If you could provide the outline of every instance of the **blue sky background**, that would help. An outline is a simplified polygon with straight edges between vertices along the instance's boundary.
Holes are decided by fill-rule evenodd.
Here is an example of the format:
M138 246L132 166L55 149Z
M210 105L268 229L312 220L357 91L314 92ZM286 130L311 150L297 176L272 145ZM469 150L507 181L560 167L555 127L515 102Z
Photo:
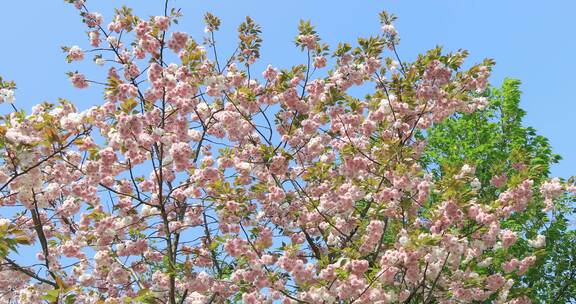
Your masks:
M411 61L418 54L439 44L452 51L462 48L470 50L469 63L481 61L485 57L494 58L497 64L490 82L498 86L505 77L519 78L523 83L522 107L528 112L524 124L535 127L539 133L549 138L555 151L565 158L551 170L553 175L568 177L576 172L576 146L573 123L576 118L576 104L574 100L576 61L575 17L576 1L504 1L500 0L384 1L308 1L302 0L280 1L209 1L171 0L171 6L180 7L184 15L178 30L188 31L198 42L202 40L203 30L202 16L208 10L223 20L221 32L217 36L220 54L230 54L236 44L236 28L248 14L263 27L262 57L258 68L270 63L281 68L305 62L305 58L293 45L298 19L311 19L323 39L334 48L339 41L354 42L356 37L379 34L378 12L384 9L400 17L396 24L402 40L398 49L403 60ZM89 57L84 63L66 64L60 45L76 45L89 49L86 31L76 10L62 0L45 0L41 1L1 1L0 28L2 32L0 51L0 75L18 82L17 106L29 110L32 105L44 101L55 101L59 97L70 99L82 109L101 102L102 89L94 86L86 90L77 90L72 87L64 72L75 70L85 72L91 79L102 80L105 76L105 69L93 66ZM145 16L162 14L163 0L116 1L106 0L87 0L88 9L100 11L108 24L115 8L124 4L134 8L136 14ZM8 112L7 105L1 105L0 112Z

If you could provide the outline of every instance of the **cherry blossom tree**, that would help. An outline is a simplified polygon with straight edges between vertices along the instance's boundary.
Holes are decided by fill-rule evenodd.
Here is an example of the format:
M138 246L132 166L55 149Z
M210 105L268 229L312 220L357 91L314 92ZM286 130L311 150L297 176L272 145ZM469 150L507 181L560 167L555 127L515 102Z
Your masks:
M472 163L453 168L438 182L420 162L427 140L416 135L456 113L471 113L486 106L486 99L479 95L487 88L492 63L491 59L464 69L465 50L448 53L437 47L409 62L402 61L396 49L399 39L392 14L380 12L381 30L378 35L358 39L357 46L342 42L331 52L309 21L301 21L295 43L303 55L304 64L282 69L270 65L262 72L252 68L260 56L260 27L249 16L238 28L239 44L232 55L218 54L216 39L221 20L209 13L205 15L206 35L197 40L177 28L181 13L166 1L164 12L149 18L135 16L129 7L118 8L108 23L82 0L71 1L88 30L87 41L63 49L69 62L85 60L88 55L107 72L104 80L75 71L68 74L73 87L102 86L104 101L80 112L71 101L38 104L27 114L15 106L14 82L1 81L0 102L12 103L13 111L1 121L0 209L14 215L0 219L0 302L5 303L391 303L461 303L465 302L530 303L528 296L512 292L520 277L538 261L538 254L510 250L522 232L500 226L503 221L533 205L533 181L527 173L509 181L499 174L492 177L493 185L502 189L498 198L485 197ZM575 185L554 179L540 183L546 210L554 210L554 199L575 192ZM33 263L16 251L30 245L39 250ZM494 251L500 251L504 258L498 266L490 261ZM360 98L351 92L358 87L369 92Z

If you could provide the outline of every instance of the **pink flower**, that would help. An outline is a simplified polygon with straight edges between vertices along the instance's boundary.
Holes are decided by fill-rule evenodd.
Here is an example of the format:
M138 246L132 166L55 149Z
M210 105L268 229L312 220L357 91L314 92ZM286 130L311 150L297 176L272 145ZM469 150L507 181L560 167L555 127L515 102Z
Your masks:
M103 18L101 14L96 12L89 12L84 14L84 21L88 27L92 28L96 27L102 23Z
M154 18L154 22L157 27L162 31L166 31L168 28L170 20L168 17L164 16L155 16Z
M349 266L352 273L358 276L360 276L362 275L368 270L369 264L367 260L353 260L349 265L351 266Z
M510 230L502 230L501 233L502 245L505 249L509 247L514 244L517 240L517 236L516 233Z
M318 56L314 58L314 67L317 68L322 68L326 66L327 59L323 56Z
M502 287L505 283L505 279L502 275L498 274L493 274L486 279L486 287L490 290L494 292L495 291Z
M536 256L529 256L520 261L520 262L518 270L518 274L521 275L525 273L529 267L531 267L536 261Z
M272 161L270 165L270 171L275 174L278 175L283 175L287 172L288 168L288 162L287 162L285 157L280 155L279 155L272 157Z
M545 198L550 198L550 199L559 197L562 193L563 193L564 189L558 178L555 178L542 184L541 188L540 189L541 193L543 194Z
M15 99L16 99L14 96L14 90L6 89L7 88L4 88L0 89L0 103L6 102L10 103L14 103Z
M89 85L83 74L78 73L74 73L70 78L71 81L74 86L74 87L82 89L85 88L87 88Z
M377 244L380 240L384 228L384 224L382 221L372 220L368 225L366 229L367 232L363 239L363 242L360 248L360 251L365 253L369 252L375 248Z
M508 273L513 271L516 270L520 263L516 258L502 264L502 267L505 272Z
M72 46L68 51L68 56L69 60L74 61L80 61L84 59L84 54L81 48L77 46Z
M397 34L397 32L394 26L395 25L389 24L384 24L381 29L383 33L384 32L385 33L393 36Z
M307 49L311 50L315 48L316 48L317 43L316 39L317 39L315 35L300 35L297 37L297 41L304 45Z
M492 177L490 181L492 185L499 188L503 186L507 181L507 177L506 173L502 173L501 175L496 175Z
M178 52L183 48L184 48L188 40L188 36L186 33L180 32L173 32L171 37L169 41L168 42L168 47L174 51L174 52Z
M280 187L272 186L274 187L270 187L270 193L268 196L269 200L277 203L283 201L286 197L286 195L283 189L279 188Z
M91 31L88 33L90 41L91 46L96 47L98 47L99 46L101 42L100 37L100 33L96 30L92 31Z
M278 72L272 65L268 65L266 69L262 74L264 78L268 81L274 81L278 73Z
M80 10L83 6L85 1L83 0L76 0L72 3L74 4L75 8Z

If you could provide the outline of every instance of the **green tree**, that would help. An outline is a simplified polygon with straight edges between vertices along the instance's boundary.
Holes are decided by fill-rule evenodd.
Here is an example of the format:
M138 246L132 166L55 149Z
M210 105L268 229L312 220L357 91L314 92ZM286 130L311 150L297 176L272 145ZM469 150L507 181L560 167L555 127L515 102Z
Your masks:
M565 195L555 202L555 210L548 212L541 211L545 205L544 200L537 190L549 178L550 166L561 159L559 155L554 154L547 138L537 134L535 129L521 125L526 112L520 108L520 80L506 79L500 88L494 88L480 98L486 98L487 104L484 110L468 114L456 114L418 136L427 138L428 144L423 154L422 163L438 183L449 177L465 163L476 167L476 176L483 187L479 188L481 202L488 204L497 199L506 184L497 187L490 183L493 177L506 175L505 183L512 186L528 177L534 181L532 201L524 212L514 214L501 226L518 232L519 241L509 250L518 256L535 254L537 258L536 265L519 278L515 275L523 284L510 292L528 295L536 303L570 303L576 300L576 232L568 221L575 216L571 198ZM495 250L491 268L485 271L495 271L509 252ZM538 250L529 245L529 241L535 238L539 234L546 236L546 246Z

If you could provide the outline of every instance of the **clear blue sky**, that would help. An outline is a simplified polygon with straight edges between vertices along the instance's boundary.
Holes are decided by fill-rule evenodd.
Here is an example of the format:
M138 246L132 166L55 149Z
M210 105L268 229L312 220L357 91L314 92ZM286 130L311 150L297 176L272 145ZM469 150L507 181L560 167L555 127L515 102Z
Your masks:
M337 0L307 1L303 0L279 1L250 0L218 1L171 0L170 5L181 8L184 15L180 27L201 41L203 27L202 16L207 10L222 18L222 30L218 38L223 54L229 54L236 40L234 36L236 28L246 15L252 16L263 28L262 66L270 63L282 67L304 62L304 57L292 44L299 19L311 19L324 40L334 46L339 41L354 42L357 36L367 36L379 33L378 12L384 9L399 16L397 24L402 40L399 50L403 60L412 60L416 54L440 44L447 50L468 49L471 54L470 61L479 61L485 57L495 58L497 64L491 80L494 85L499 85L504 77L520 78L523 83L522 107L528 112L524 124L535 127L539 133L549 138L555 151L563 156L562 162L553 168L552 174L567 177L576 173L576 145L573 124L576 119L576 103L574 97L576 62L576 42L574 38L576 1L567 0L561 1L444 0L440 1L347 1ZM32 105L45 100L54 101L59 97L70 99L84 108L101 101L101 91L97 88L81 91L72 88L64 72L72 70L80 70L90 76L97 75L104 77L104 69L98 70L88 59L85 63L68 65L59 46L77 44L84 48L88 48L85 30L76 10L62 0L45 0L41 1L1 1L0 26L2 33L0 53L0 75L18 82L17 105L29 110ZM87 4L90 9L100 11L109 21L114 7L124 4L134 8L136 13L144 16L162 14L163 0L116 1L106 0L88 0Z

